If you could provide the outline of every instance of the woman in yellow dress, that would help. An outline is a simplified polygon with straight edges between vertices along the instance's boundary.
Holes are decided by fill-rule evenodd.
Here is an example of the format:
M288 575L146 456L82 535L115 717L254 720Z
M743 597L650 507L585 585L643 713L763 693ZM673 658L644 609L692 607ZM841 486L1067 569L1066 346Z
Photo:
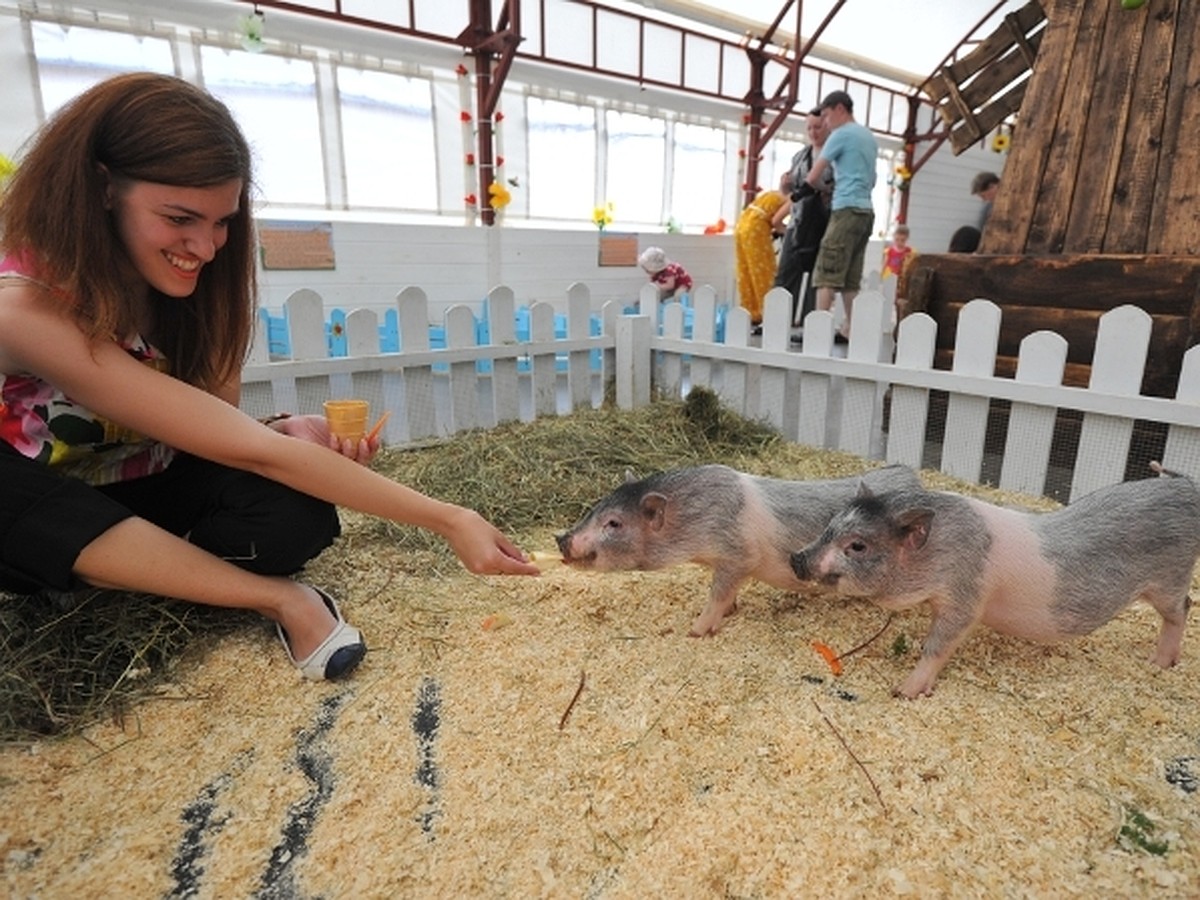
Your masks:
M790 209L790 175L786 174L781 178L779 188L761 191L741 213L734 229L734 242L737 284L740 305L747 310L755 327L761 325L764 297L773 285L777 266L777 258L773 238L784 233L784 221Z

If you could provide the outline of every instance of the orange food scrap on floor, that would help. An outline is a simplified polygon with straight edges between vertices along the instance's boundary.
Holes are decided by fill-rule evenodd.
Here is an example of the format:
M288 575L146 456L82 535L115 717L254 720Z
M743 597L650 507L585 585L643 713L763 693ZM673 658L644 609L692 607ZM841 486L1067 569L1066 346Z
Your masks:
M842 670L842 666L837 653L828 645L815 640L812 644L813 649L819 653L826 661L830 668L834 676L840 676Z
M495 631L508 625L512 624L513 620L509 615L502 613L498 613L487 616L482 620L481 627L486 631Z

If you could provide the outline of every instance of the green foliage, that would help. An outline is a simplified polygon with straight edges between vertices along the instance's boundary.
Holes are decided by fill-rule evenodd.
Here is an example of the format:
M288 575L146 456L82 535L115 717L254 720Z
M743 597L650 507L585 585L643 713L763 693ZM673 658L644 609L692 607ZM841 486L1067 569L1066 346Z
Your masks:
M1168 841L1154 838L1158 826L1144 814L1131 806L1125 805L1125 817L1118 834L1118 844L1129 850L1139 850L1155 856L1165 856L1171 848Z

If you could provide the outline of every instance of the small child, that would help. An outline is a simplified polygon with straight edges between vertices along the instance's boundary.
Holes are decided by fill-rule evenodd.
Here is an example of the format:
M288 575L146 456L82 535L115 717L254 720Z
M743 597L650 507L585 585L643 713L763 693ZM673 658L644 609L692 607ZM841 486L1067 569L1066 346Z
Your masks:
M906 224L897 224L894 229L892 243L884 249L884 253L882 277L900 276L914 251L912 247L908 245L910 230Z
M909 271L918 254L908 243L910 228L901 222L894 227L892 242L884 250L882 278L894 277L897 279L894 292L895 318L897 324L907 312L907 287Z
M692 279L683 267L677 263L668 260L664 251L658 247L648 247L639 256L639 265L649 276L649 280L658 287L660 300L680 299L682 295L689 293L693 285Z

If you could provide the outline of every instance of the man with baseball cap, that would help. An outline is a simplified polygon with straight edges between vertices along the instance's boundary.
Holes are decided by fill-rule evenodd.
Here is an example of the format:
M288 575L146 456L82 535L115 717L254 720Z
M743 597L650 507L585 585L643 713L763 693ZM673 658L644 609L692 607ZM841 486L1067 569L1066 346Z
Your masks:
M833 166L834 186L829 224L822 239L815 266L813 282L817 290L816 306L821 310L831 310L837 291L842 294L846 320L839 338L848 339L852 305L861 285L865 250L873 229L874 215L871 193L876 181L877 142L870 130L853 119L853 100L847 92L839 90L828 93L819 106L828 134L824 147L797 193L804 196L814 193L827 168Z

